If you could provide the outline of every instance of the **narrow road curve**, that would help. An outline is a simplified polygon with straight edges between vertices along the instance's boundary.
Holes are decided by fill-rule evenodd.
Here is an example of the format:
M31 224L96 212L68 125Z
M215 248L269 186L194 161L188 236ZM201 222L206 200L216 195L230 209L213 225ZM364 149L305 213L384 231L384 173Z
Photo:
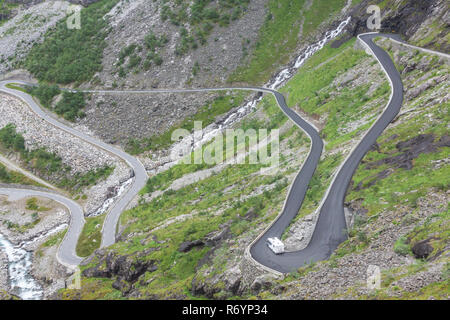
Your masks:
M173 93L236 90L249 90L270 93L274 95L281 110L311 138L311 148L307 158L291 186L283 210L275 221L252 244L249 249L251 257L260 264L274 271L285 273L295 270L307 263L327 259L342 241L346 239L346 225L343 207L343 203L347 188L355 171L361 160L383 131L399 112L403 99L403 88L400 76L388 54L372 42L373 38L378 36L391 37L399 40L396 36L374 33L358 35L358 37L378 60L391 83L392 91L390 100L385 110L339 168L318 210L320 214L310 242L307 247L303 250L276 255L266 246L267 237L279 237L297 214L302 204L310 180L318 164L323 148L323 142L315 128L287 106L286 102L282 94L274 90L266 88L244 87L189 89L123 90L83 90L83 92L102 93ZM145 169L139 160L118 149L63 124L46 114L34 101L28 94L4 87L8 83L29 84L22 81L9 80L0 82L0 90L18 97L27 103L37 115L55 126L113 154L125 160L134 169L135 177L132 187L128 191L115 205L106 218L103 228L102 247L109 246L115 242L115 234L117 223L121 213L129 203L145 185L147 178ZM60 251L67 251L59 255L68 261L75 262L73 249L78 238L76 233L83 224L75 208L72 212L72 218L71 229L61 245ZM54 193L47 196L55 200ZM12 189L0 189L0 193Z
M0 188L0 195L5 195L12 199L20 199L26 197L42 197L51 199L63 205L68 209L71 216L70 224L64 238L59 247L57 254L57 259L64 265L71 267L78 265L83 259L76 255L76 246L78 238L81 233L83 226L85 222L84 217L83 210L79 204L74 201L56 193L29 189L9 188Z

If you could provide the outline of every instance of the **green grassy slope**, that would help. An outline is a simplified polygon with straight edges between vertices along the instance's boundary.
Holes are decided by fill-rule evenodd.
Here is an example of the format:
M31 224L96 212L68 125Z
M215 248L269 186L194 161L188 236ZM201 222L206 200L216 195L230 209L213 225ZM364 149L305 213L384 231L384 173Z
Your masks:
M355 222L349 233L349 239L343 243L328 261L302 268L279 283L288 288L282 296L286 298L303 290L306 283L321 274L349 273L348 262L357 261L364 266L368 256L375 254L379 259L370 263L382 264L381 289L368 291L364 279L356 278L349 285L338 287L339 277L335 281L336 285L329 298L390 299L448 299L449 270L448 241L450 233L448 201L446 193L449 188L450 174L449 167L443 163L448 159L450 150L447 127L449 102L439 102L448 90L448 85L443 78L448 77L449 65L435 56L418 51L393 48L388 40L379 42L391 55L400 70L405 87L405 101L400 115L377 140L377 144L363 159L354 176L344 202L361 212L355 218ZM422 240L430 245L428 255L419 259L413 248ZM418 94L410 92L431 80L435 85L424 87ZM385 261L383 255L393 255L397 262L391 264ZM273 298L272 292L264 291L258 297ZM420 62L422 68L410 68ZM313 291L306 290L307 294L315 295Z
M328 19L332 18L339 10L343 8L346 2L345 0L320 1L312 1L311 6L306 5L309 1L301 0L294 1L290 0L270 0L268 4L268 13L264 24L260 31L259 39L253 51L248 58L229 78L229 82L243 82L251 84L262 84L268 81L272 74L282 65L288 62L300 41L310 40L313 34L319 25Z
M201 239L211 233L221 229L220 225L227 224L233 237L243 237L244 241L250 240L247 236L248 231L263 226L274 218L281 206L287 191L288 184L283 175L293 173L298 169L289 167L293 161L282 156L282 169L284 174L270 175L260 175L259 171L262 165L231 165L205 179L175 191L166 188L175 180L185 174L206 168L200 165L178 165L149 180L151 186L142 191L144 195L154 190L166 190L164 194L123 213L121 217L121 224L125 226L121 237L132 236L130 241L120 241L111 248L116 253L122 255L132 255L137 253L151 251L145 257L145 261L158 260L158 270L146 273L133 286L144 296L155 296L159 298L190 296L189 288L201 260L213 249L207 246L195 248L187 252L179 252L179 246L185 241ZM80 298L119 298L122 294L111 287L113 282L107 279L83 278L83 288L95 288L94 292L82 290ZM262 103L263 118L244 121L240 126L244 128L250 124L257 124L268 127L276 119L284 118L281 123L288 121L278 108L272 97L265 97ZM290 126L289 130L282 131L281 138L285 143L285 148L296 150L300 148L306 149L308 142L298 128ZM254 194L256 189L262 186L272 186L272 191ZM223 266L222 258L216 257L214 263L218 273ZM251 220L243 219L251 208L257 215ZM69 290L62 293L65 298L75 298L74 293ZM95 266L95 261L87 267Z
M112 249L116 254L129 255L147 251L152 248L157 249L146 256L146 260L158 260L158 271L145 273L133 287L144 296L156 296L160 298L181 297L190 297L191 283L195 277L200 279L204 269L212 268L213 275L222 273L228 262L238 258L230 253L227 244L215 251L213 261L201 267L200 263L212 249L208 247L200 247L184 253L178 251L180 244L185 241L205 238L209 233L220 229L220 225L230 223L231 239L240 239L233 248L242 254L246 243L248 244L278 213L286 195L288 182L282 177L288 175L291 180L300 165L292 165L292 156L298 160L298 150L303 150L301 154L306 156L309 140L294 126L281 135L283 145L286 150L292 150L289 157L281 156L283 174L272 176L262 176L258 174L260 166L238 165L230 166L219 173L175 191L169 190L163 194L124 213L121 218L121 223L126 226L122 234L123 239L132 234L130 240L118 242ZM330 83L334 78L368 58L363 52L352 49L355 41L351 41L341 48L335 50L328 47L316 58L311 60L304 68L304 73L300 72L283 90L289 91L309 79L310 91L334 90ZM378 110L378 105L371 103L388 95L388 90L381 86L365 99L363 94L368 86L364 83L353 92L345 89L334 97L324 98L321 110L314 110L320 114L333 116L326 126L330 137L338 140L337 128L366 114ZM265 97L261 103L260 112L264 112L265 118L252 117L241 122L240 128L281 128L288 120L280 111L273 98ZM210 167L203 165L178 165L150 179L144 194L158 190L165 190L176 180L187 174ZM112 286L113 281L92 278L83 278L85 289L96 287L99 295L82 290L82 298L115 297L121 296ZM324 168L326 177L330 176L330 160L337 165L341 155L330 155L319 168ZM249 197L256 188L275 184L276 188L258 195ZM304 98L311 93L306 90L304 96L289 95L290 106ZM224 284L219 281L216 285L219 289L217 297L229 295L223 289ZM251 209L257 213L257 217L250 221L243 218ZM312 208L320 191L315 190L310 203ZM310 70L314 67L324 68L324 73ZM328 65L320 62L335 57ZM322 188L322 177L319 177L318 187ZM338 112L347 110L345 115L337 116ZM71 292L66 291L67 297L74 298ZM327 74L326 79L320 79L320 74ZM176 217L189 217L176 222ZM350 134L343 141L349 140L354 136ZM166 221L174 222L164 227ZM88 268L96 265L95 260ZM354 102L349 106L345 105L350 101ZM311 107L308 112L314 111Z

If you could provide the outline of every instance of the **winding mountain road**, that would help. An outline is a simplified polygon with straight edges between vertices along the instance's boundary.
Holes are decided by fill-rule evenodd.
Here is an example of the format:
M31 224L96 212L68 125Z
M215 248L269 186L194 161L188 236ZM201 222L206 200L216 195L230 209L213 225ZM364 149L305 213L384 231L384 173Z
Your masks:
M360 34L359 39L376 58L385 72L391 84L392 90L390 100L384 111L339 168L318 209L320 213L309 245L303 250L275 255L266 245L267 238L281 235L297 214L303 202L310 181L318 164L323 148L323 142L315 128L287 106L284 96L275 90L266 88L244 87L192 89L121 90L83 90L83 92L120 94L121 93L167 93L198 92L228 90L249 90L273 94L281 110L311 138L311 148L307 158L291 186L282 211L277 218L249 247L247 251L255 261L272 271L287 273L311 262L327 259L342 241L346 239L346 226L343 203L347 188L356 169L361 160L383 131L399 112L403 99L403 88L400 76L388 54L371 41L377 36L390 37L400 41L397 36L376 33ZM116 228L120 215L127 205L145 185L147 178L146 171L140 161L119 149L61 123L44 112L28 94L7 88L6 84L10 83L29 84L22 81L8 80L0 82L0 91L16 96L25 101L38 116L55 126L80 138L126 161L134 171L135 177L131 187L114 206L107 215L102 232L102 247L114 244ZM65 263L78 264L80 260L76 255L74 249L84 222L79 210L72 201L48 192L47 197L57 200L70 208L72 215L71 226L60 248L59 256ZM32 196L35 191L18 189L0 189L0 194L27 193Z
M307 189L306 185L315 170L315 166L308 165L309 160L317 165L322 150L320 138L314 134L312 140L313 146L305 164L295 179L282 212L275 222L253 244L250 249L252 257L265 266L282 273L287 273L293 271L306 264L329 258L333 252L347 237L347 229L344 212L344 198L349 184L353 175L361 160L384 130L399 112L403 101L403 87L401 79L388 53L373 43L373 39L378 36L393 37L389 35L375 33L358 35L359 39L376 58L385 72L390 82L392 90L390 99L384 111L378 118L359 143L350 153L338 169L318 209L319 214L313 234L309 243L303 250L287 252L276 256L265 244L268 237L280 237L291 221L296 215L300 209Z
M6 80L0 82L0 91L10 94L19 98L26 103L37 116L56 127L85 141L99 148L124 160L134 171L134 177L133 182L128 190L113 206L106 216L102 230L102 241L101 246L106 247L114 244L115 240L116 228L120 215L125 209L128 204L138 193L145 185L148 177L145 168L141 162L136 158L115 147L105 143L95 138L66 125L60 122L43 111L30 95L21 91L12 89L5 87L9 83L16 83L25 85L29 84L19 80ZM70 235L65 238L61 250L70 247L76 247L77 237ZM71 230L81 230L85 220L72 221L72 224L78 224ZM71 257L63 262L70 265L74 261L80 259L71 251ZM68 256L65 254L59 254L63 258ZM53 194L49 194L50 198L54 199Z

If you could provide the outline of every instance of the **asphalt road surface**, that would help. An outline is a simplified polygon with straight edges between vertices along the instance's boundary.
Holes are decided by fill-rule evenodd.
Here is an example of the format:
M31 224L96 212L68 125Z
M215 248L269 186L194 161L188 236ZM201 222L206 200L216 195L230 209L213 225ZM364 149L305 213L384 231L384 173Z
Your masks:
M254 244L250 249L250 253L255 260L267 267L283 273L291 272L309 263L328 259L339 244L347 239L346 225L343 203L346 192L352 177L361 160L384 130L399 112L403 101L403 87L400 76L388 54L372 42L373 37L386 36L391 37L391 35L375 34L363 34L358 37L370 48L389 78L392 86L392 96L385 110L340 167L322 203L314 232L309 243L305 249L276 255L268 247L266 243L268 237L280 237L290 222L297 214L302 204L306 192L307 184L315 169L322 150L320 138L312 136L313 147L307 161L296 178L291 188L282 213L278 218Z
M68 266L77 266L83 259L76 255L76 247L77 241L85 221L84 218L83 210L79 204L74 201L56 193L28 189L8 188L0 188L0 195L6 195L11 199L20 199L31 196L48 198L58 202L68 208L71 216L71 219L68 231L67 231L63 240L61 243L57 253L57 257L60 262Z
M83 92L112 93L110 94L133 93L194 92L228 90L249 90L273 94L283 112L311 138L311 148L308 156L299 173L292 184L282 212L272 224L250 247L250 253L253 259L265 266L279 272L287 273L311 262L327 259L342 241L346 239L346 225L343 206L344 196L355 170L363 157L374 143L378 137L399 112L403 99L403 88L400 76L388 54L372 42L373 37L380 36L399 38L391 35L373 34L366 34L358 36L373 52L388 76L392 85L392 97L388 105L383 113L340 167L319 208L320 214L310 242L306 248L302 250L275 255L266 245L267 237L280 237L298 213L306 193L308 185L318 164L323 147L323 143L316 129L288 107L282 94L268 88L242 87L194 89L176 89L130 90L125 91L113 90L87 90ZM120 215L128 204L145 185L148 177L144 168L140 161L119 149L103 142L63 124L43 111L28 94L4 87L8 83L30 84L17 80L0 81L0 90L18 97L25 101L38 116L57 127L125 160L134 171L135 177L132 186L114 205L106 217L102 231L102 247L112 245L115 241L116 228ZM72 214L71 225L61 246L58 254L60 259L67 264L78 264L81 260L75 253L76 244L84 222L82 215L74 202L61 196L48 192L45 196L60 202L67 206ZM0 194L6 194L17 193L31 195L38 191L17 189L0 189Z

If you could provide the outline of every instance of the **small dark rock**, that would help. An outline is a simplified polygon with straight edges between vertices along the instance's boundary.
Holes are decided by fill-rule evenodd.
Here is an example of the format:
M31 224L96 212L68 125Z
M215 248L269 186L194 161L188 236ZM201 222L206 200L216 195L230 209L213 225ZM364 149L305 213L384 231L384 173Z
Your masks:
M418 242L412 247L412 251L416 259L426 259L432 253L434 249L429 242L430 242L431 238Z
M252 292L256 294L260 292L262 290L266 290L270 289L273 285L273 283L269 277L265 276L259 276L261 277L257 277L252 284L251 287Z
M195 247L200 246L204 246L205 243L201 240L195 240L193 241L188 241L181 243L179 248L178 251L181 252L187 252L194 248Z
M112 285L113 288L118 290L122 292L124 294L126 294L131 290L132 286L132 285L121 278L117 278L115 282Z
M116 196L117 192L115 187L109 187L107 188L106 197L107 199L111 198L115 196Z

